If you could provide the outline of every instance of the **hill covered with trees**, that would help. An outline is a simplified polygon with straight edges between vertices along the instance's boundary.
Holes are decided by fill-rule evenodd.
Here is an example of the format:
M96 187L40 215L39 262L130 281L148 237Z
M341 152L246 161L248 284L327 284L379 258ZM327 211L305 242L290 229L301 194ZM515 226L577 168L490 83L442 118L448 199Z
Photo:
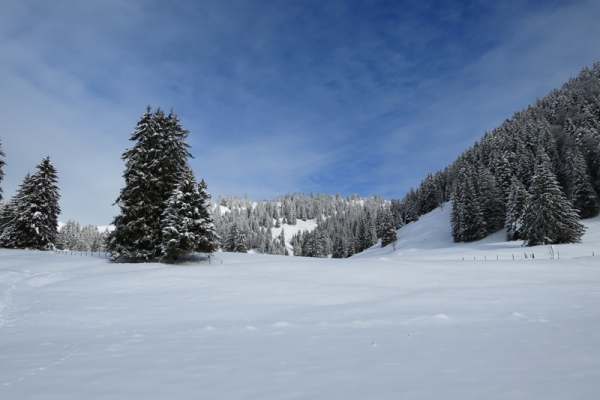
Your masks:
M289 194L276 199L256 202L234 197L221 197L217 203L230 211L215 214L217 230L223 239L222 248L227 251L245 251L252 247L266 253L286 254L281 238L272 239L270 229L282 222L293 226L298 218L316 220L317 229L295 233L291 240L295 255L323 257L330 253L334 257L348 257L373 245L381 237L383 246L395 241L395 230L452 200L452 235L455 242L475 241L506 227L506 240L524 240L525 245L578 242L585 229L579 220L597 216L600 210L600 63L596 63L592 69L584 68L579 75L512 117L490 132L485 132L482 138L464 152L449 166L425 177L417 188L411 188L404 198L386 201L378 196L363 198L356 195L347 197L320 194L316 195Z

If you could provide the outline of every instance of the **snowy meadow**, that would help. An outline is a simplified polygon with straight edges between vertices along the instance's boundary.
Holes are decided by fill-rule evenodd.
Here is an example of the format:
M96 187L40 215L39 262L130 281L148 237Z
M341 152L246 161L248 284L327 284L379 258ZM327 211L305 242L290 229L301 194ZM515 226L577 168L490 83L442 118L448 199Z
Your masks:
M526 260L520 242L504 242L501 233L471 244L453 244L449 231L449 210L440 208L399 230L396 248L376 246L349 259L325 259L217 252L211 261L201 260L178 265L153 263L117 264L104 259L22 250L0 250L0 398L5 399L343 399L592 399L600 391L600 218L582 221L588 228L582 243L556 246L553 260L547 246L528 247Z

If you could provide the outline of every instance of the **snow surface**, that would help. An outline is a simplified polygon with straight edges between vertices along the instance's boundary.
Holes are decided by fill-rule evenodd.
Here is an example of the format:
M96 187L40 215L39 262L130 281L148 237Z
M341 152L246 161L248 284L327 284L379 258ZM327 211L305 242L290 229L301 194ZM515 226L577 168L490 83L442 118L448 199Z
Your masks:
M555 246L561 259L551 259L547 247L524 248L502 241L502 233L476 243L453 245L448 230L449 207L438 209L400 230L396 250L376 246L348 260L322 259L217 252L212 260L180 265L151 264L112 264L101 258L67 256L46 252L0 250L0 399L536 399L595 399L600 391L600 218L583 221L589 228L581 244ZM523 252L535 253L535 259L523 257Z

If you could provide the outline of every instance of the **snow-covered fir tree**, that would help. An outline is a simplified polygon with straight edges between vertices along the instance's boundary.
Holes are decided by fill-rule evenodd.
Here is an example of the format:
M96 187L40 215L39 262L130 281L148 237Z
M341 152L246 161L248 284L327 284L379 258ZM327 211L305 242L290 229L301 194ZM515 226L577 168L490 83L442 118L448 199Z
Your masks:
M560 187L551 168L550 160L544 150L540 148L538 152L537 163L525 207L522 228L522 237L525 245L529 246L579 242L584 232L584 227L579 221L579 217L576 211L572 209L570 204Z
M227 238L224 250L232 252L247 252L248 250L247 239L244 230L238 228L237 223L231 226L229 234Z
M381 246L384 247L389 244L394 243L397 239L397 235L396 230L394 225L394 221L391 213L389 210L385 210L383 216L382 226Z
M219 239L215 232L214 224L209 211L209 196L205 191L206 185L203 181L201 186L197 183L192 171L188 168L181 173L178 185L167 202L167 207L164 211L162 221L163 226L162 244L164 257L172 257L175 261L179 257L196 251L200 251L209 254L218 249Z
M577 147L568 150L566 159L567 163L568 189L569 199L574 209L577 210L581 218L591 218L597 216L600 209L600 203L597 194L592 185L587 165L579 149Z
M418 190L418 210L421 215L428 213L438 207L440 203L440 189L432 173L429 173L425 179L421 183Z
M522 226L522 220L528 195L526 189L516 176L513 176L507 201L507 206L505 222L506 230L506 240L509 241L518 240L522 238L521 230Z
M495 177L488 168L483 168L477 175L476 179L477 185L477 192L478 200L485 224L486 228L486 234L490 234L496 232L504 227L506 211L505 206L505 196L497 182Z
M115 230L109 234L107 247L111 253L112 260L122 257L135 260L146 260L160 258L163 254L163 216L169 199L177 185L183 171L189 167L187 161L191 155L188 150L189 146L184 142L189 132L182 128L176 115L172 112L167 116L158 108L153 114L149 106L129 139L135 142L133 147L124 152L122 159L126 161L125 183L115 204L119 205L121 213L115 217L113 223Z
M58 216L60 212L58 201L60 197L57 182L57 172L47 156L35 167L39 170L32 175L27 175L14 198L9 203L8 211L2 215L2 232L0 236L0 246L11 248L26 248L42 250L54 249L58 231Z
M480 201L475 191L473 182L474 178L474 171L466 164L461 170L455 184L454 194L452 199L451 228L452 235L455 242L471 242L485 237L486 231L486 224L483 213L480 207Z
M14 226L14 222L17 216L16 211L17 200L17 196L15 196L7 202L0 210L0 247L10 247L10 239L12 235L12 231ZM29 179L29 174L26 176L26 180Z

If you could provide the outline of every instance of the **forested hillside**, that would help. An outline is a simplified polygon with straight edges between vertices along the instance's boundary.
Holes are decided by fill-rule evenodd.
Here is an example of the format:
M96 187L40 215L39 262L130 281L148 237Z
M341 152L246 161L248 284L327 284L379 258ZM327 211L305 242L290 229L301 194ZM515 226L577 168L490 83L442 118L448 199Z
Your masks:
M577 220L596 216L600 209L600 63L596 63L592 69L584 68L579 75L525 109L516 113L491 132L487 132L448 167L426 177L416 190L411 189L402 200L392 200L393 208L403 222L408 222L449 200L453 201L452 232L455 242L476 240L507 227L507 240L523 239L530 245L578 241L583 229Z
M417 189L411 188L403 199L392 199L390 203L379 197L362 198L356 195L344 199L339 195L286 195L273 200L255 202L235 197L220 197L217 203L228 211L215 213L215 221L224 251L245 251L254 247L262 253L286 254L283 238L273 239L270 229L281 224L295 225L297 219L315 219L318 227L312 232L291 231L294 255L345 258L372 246L380 237L384 246L395 241L395 230L429 212L447 201L452 201L452 233L455 243L477 240L507 227L507 240L523 239L525 245L578 242L585 229L578 220L597 216L600 209L600 62L591 69L585 68L580 74L524 110L517 112L492 131L486 133L449 166L425 177Z
M387 232L395 234L396 224L390 211L390 203L377 196L364 198L354 195L344 198L340 195L312 194L308 195L300 194L289 194L276 199L254 202L248 199L228 196L219 198L216 205L225 207L226 212L214 212L214 218L218 233L222 240L222 250L228 251L244 252L252 248L257 249L260 253L275 254L288 254L285 244L285 236L290 235L293 254L297 256L322 257L332 254L334 258L344 258L361 251L375 244L384 226L388 226ZM299 230L295 228L297 221L316 220L317 226L314 230ZM273 239L271 228L284 226L283 235Z

